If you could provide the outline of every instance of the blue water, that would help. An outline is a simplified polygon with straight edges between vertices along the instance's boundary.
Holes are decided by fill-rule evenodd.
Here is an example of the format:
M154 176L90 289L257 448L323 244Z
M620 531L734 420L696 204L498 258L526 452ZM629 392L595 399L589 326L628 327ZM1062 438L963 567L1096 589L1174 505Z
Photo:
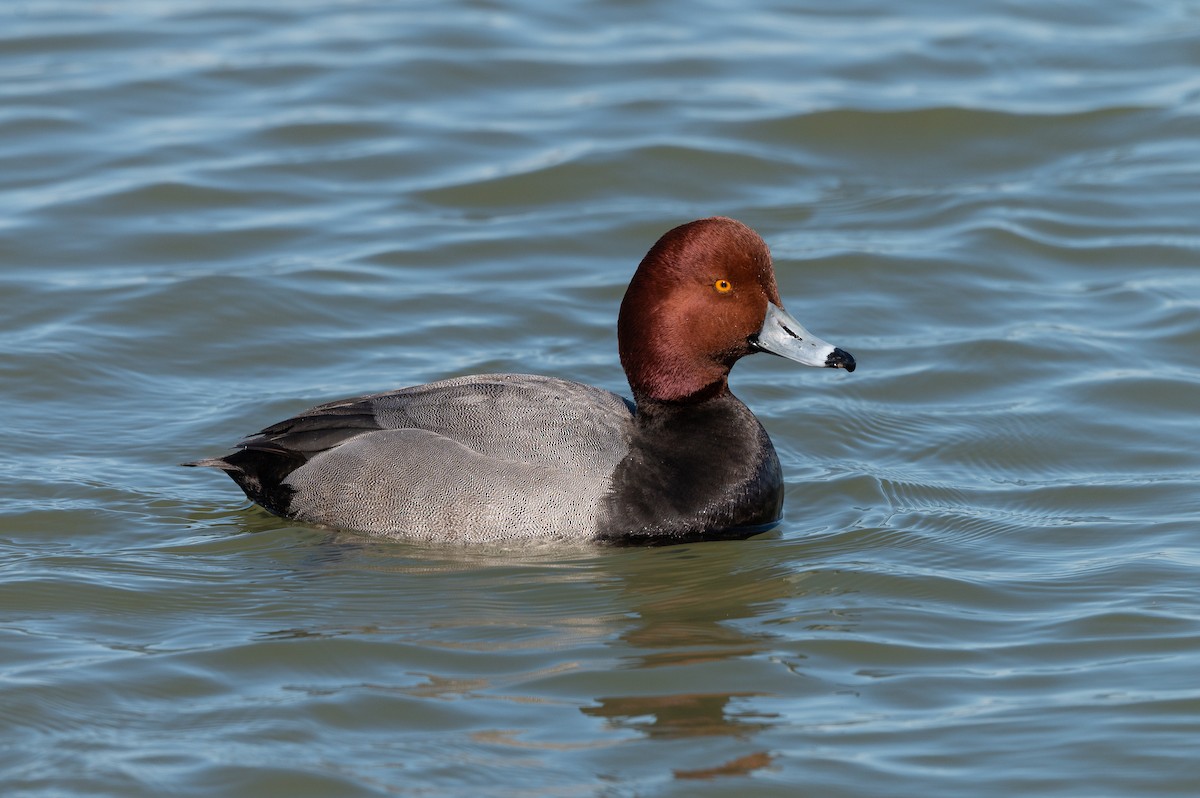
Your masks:
M1200 427L1200 195L1200 2L618 3L168 2L33 1L0 7L0 495L0 782L5 796L1004 796L1193 796L1200 792ZM175 464L224 451L242 435L322 401L469 373L511 371L557 375L627 392L615 353L616 307L637 261L665 229L713 213L741 218L771 244L785 304L810 330L856 355L853 375L752 357L735 368L731 385L771 432L788 482L784 525L756 540L646 549L418 546L293 525L249 505L229 480Z

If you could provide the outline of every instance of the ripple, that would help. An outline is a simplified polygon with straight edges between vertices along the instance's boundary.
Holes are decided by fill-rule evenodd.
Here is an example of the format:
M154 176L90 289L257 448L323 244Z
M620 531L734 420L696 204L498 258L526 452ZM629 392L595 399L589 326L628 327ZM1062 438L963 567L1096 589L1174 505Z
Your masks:
M458 186L427 190L419 195L427 201L454 207L483 207L511 203L513 197L538 196L551 203L572 204L591 202L609 195L602 188L632 162L642 161L642 170L650 185L656 183L655 174L675 176L675 180L687 179L687 175L695 173L695 190L701 194L723 175L738 175L743 179L757 175L760 180L776 180L778 175L778 165L736 152L723 153L712 149L665 146L625 148L615 153L591 154L551 153L545 160L550 163L533 162L514 174L485 179L475 179ZM704 164L703 179L691 165L700 163Z

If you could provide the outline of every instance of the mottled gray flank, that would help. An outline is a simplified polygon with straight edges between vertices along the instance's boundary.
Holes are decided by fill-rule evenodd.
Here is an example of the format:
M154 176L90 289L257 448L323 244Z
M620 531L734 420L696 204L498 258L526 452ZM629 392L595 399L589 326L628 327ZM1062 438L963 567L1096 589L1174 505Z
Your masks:
M627 403L615 394L578 383L532 375L483 375L453 379L323 406L302 415L318 415L366 403L383 430L366 431L317 456L291 474L284 482L295 490L290 511L297 519L403 538L478 541L518 538L591 538L596 532L599 501L609 487L611 474L627 451L633 417Z
M449 379L370 397L378 423L385 428L414 427L429 430L459 441L482 455L558 467L595 475L609 475L627 450L632 420L630 405L617 394L584 384L545 376L518 374L488 374Z

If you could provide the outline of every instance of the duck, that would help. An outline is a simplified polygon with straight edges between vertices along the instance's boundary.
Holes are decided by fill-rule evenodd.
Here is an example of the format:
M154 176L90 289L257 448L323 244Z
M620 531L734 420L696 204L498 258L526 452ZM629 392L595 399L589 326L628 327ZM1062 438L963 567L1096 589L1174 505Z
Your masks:
M731 369L742 357L766 352L807 366L856 370L853 356L811 334L782 306L769 247L753 229L731 218L713 217L682 224L663 234L639 263L620 304L617 322L619 360L628 379L632 400L594 386L554 377L511 373L466 376L320 404L240 440L232 453L182 464L223 470L251 500L277 516L318 526L413 541L450 542L574 541L634 545L654 545L751 537L780 525L785 487L778 457L764 426L728 387Z

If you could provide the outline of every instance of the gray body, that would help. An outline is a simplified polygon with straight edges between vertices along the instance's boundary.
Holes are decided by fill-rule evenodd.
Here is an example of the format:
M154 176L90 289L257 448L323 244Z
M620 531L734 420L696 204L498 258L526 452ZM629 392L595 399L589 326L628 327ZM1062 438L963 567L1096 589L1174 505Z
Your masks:
M630 405L616 394L581 384L543 376L501 374L464 377L322 405L242 441L239 447L269 451L277 447L303 451L310 457L281 481L291 492L288 506L271 508L297 520L411 539L472 540L535 538L591 539L597 533L602 498L609 490L614 469L627 453L634 421ZM344 427L349 418L358 426Z

